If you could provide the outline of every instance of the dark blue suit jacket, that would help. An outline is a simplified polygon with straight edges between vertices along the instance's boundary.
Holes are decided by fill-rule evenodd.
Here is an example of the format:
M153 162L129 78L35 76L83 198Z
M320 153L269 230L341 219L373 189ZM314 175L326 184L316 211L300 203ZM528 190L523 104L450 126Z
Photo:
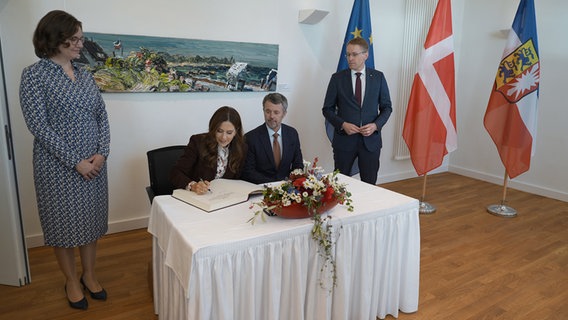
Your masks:
M340 71L332 75L327 90L322 111L324 116L335 128L332 145L335 150L351 150L355 149L357 144L358 134L349 136L342 130L341 126L343 122L348 122L360 126L373 122L376 124L378 130L368 137L364 137L364 143L367 150L371 152L376 152L382 147L381 130L386 123L392 111L392 106L389 92L386 80L382 72L371 68L366 68L365 75L365 91L362 108L358 105L353 90L351 71L348 69Z
M248 146L247 156L242 174L242 179L257 184L283 180L287 178L293 169L303 169L303 159L300 146L300 141L297 131L293 128L281 123L282 143L282 157L280 167L276 171L272 147L272 142L269 137L266 124L263 124L245 134L245 140Z

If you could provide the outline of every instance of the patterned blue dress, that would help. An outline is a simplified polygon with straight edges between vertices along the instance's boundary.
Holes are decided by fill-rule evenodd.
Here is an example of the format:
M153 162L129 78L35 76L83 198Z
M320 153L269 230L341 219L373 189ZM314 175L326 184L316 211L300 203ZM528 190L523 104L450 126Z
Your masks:
M74 65L75 81L68 77L61 66L48 59L42 59L23 70L20 87L20 102L24 118L28 128L34 137L33 152L34 179L39 215L46 245L58 247L75 247L88 244L100 238L108 231L108 190L106 162L99 175L90 181L83 178L75 168L82 159L86 159L98 153L108 158L110 147L110 130L104 102L92 75L88 71L81 69Z

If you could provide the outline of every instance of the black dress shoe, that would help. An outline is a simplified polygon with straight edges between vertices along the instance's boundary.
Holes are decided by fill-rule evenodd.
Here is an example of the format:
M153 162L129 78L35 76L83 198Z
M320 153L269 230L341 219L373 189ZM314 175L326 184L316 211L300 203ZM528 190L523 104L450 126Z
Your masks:
M84 289L89 292L90 295L93 299L105 301L107 298L107 293L105 289L104 288L100 291L96 292L92 292L86 285L84 282L82 276L80 279L80 283L82 284Z
M69 305L71 308L85 310L88 308L88 302L86 298L84 296L82 299L76 302L73 302L67 298L68 300ZM66 284L65 286L65 292L67 295Z

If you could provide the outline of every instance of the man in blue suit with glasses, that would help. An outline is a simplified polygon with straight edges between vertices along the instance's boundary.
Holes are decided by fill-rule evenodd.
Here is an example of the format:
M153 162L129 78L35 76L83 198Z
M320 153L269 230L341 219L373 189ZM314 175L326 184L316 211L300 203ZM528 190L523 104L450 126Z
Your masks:
M335 128L332 143L335 169L346 175L350 174L354 162L357 157L361 180L374 185L376 184L380 162L380 151L382 147L381 129L386 123L392 111L392 106L387 83L383 73L377 70L364 66L368 56L369 45L364 38L354 38L347 43L346 52L349 68L338 72L332 75L327 90L322 111L325 118Z

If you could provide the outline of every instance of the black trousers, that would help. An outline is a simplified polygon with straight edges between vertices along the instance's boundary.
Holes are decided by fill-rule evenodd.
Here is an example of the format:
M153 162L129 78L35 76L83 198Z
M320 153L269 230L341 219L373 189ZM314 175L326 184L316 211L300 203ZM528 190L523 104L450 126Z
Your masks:
M357 141L355 148L346 148L341 150L333 149L335 170L339 170L341 174L351 175L352 168L355 161L357 159L360 173L361 181L375 185L377 180L379 167L380 167L380 149L374 152L368 151L363 142L363 136L359 135Z

